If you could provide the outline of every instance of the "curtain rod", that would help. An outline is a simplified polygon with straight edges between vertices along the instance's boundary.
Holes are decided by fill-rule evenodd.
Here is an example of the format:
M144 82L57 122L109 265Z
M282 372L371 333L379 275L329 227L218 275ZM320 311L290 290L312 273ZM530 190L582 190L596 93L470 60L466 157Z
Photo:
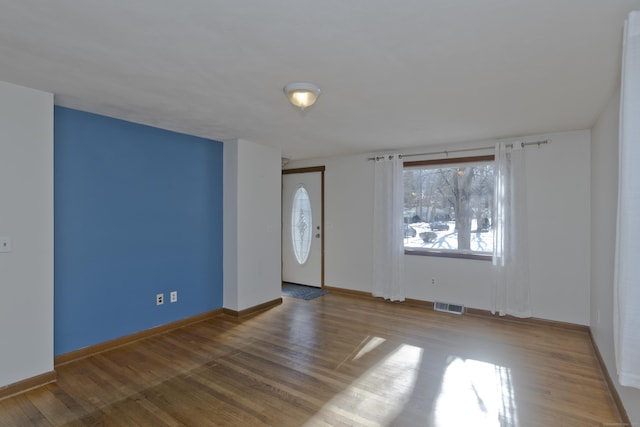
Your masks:
M464 149L448 150L442 151L425 153L409 154L404 155L400 153L399 158L412 157L417 156L436 155L443 154L447 156L451 153L486 150L496 148L493 146L487 146L485 147L470 148ZM539 148L541 145L550 143L551 142L548 138L547 140L543 140L530 142L520 142L521 148L531 145L538 145ZM366 160L371 161L378 160L382 158L380 155L375 157L370 157ZM507 144L508 147L513 147L515 144Z

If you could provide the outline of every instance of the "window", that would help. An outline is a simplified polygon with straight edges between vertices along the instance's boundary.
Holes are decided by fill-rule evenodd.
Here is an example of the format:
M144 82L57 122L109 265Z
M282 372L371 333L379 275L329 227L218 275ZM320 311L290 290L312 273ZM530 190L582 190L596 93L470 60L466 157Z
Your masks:
M404 162L404 241L405 253L411 254L458 257L490 260L493 249L492 215L494 190L494 156L480 156L466 158L409 162Z
M309 254L311 245L312 219L312 212L309 194L304 186L300 184L293 197L291 213L291 236L294 254L298 263L301 265L307 261Z

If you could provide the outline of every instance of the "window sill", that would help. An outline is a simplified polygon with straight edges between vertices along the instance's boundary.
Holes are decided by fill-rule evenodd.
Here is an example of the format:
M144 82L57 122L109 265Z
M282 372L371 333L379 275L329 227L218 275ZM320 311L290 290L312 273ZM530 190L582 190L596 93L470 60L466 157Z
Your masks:
M405 248L404 255L415 255L424 256L441 257L463 259L469 259L485 261L492 261L492 254L485 254L469 252L443 251L435 250L415 249L411 249Z

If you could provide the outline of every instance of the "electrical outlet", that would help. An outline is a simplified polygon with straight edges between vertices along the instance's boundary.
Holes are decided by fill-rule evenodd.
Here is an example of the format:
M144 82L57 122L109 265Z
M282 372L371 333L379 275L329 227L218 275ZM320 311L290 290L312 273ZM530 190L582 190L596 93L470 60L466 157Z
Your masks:
M435 287L436 283L436 279L437 278L433 277L431 279L431 285L434 285Z
M173 303L177 302L178 298L178 294L177 291L172 291L170 294L170 302Z
M156 295L156 305L162 305L164 302L164 294L162 293L160 293Z

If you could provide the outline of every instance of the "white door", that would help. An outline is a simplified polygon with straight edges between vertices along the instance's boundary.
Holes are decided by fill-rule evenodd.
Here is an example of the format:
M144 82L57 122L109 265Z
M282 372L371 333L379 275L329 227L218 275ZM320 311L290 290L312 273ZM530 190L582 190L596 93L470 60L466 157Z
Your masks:
M323 261L322 257L323 243L323 229L322 186L323 172L319 171L283 174L282 213L282 280L286 282L317 287L323 287Z

